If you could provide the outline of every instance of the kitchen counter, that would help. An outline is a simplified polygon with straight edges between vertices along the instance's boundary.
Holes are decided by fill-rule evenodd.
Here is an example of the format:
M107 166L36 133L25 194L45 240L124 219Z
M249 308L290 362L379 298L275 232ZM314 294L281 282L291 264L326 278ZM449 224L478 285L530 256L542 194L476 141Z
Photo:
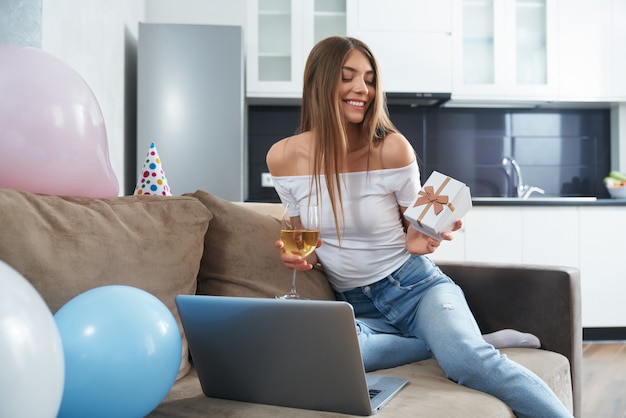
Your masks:
M528 199L496 197L474 197L472 200L472 206L505 206L509 207L516 206L587 206L591 207L596 206L626 206L626 199L597 198L593 197L533 197ZM279 199L250 199L246 202L280 203Z
M527 199L513 198L479 197L474 197L472 201L473 206L626 206L626 199L619 199L587 197L532 197Z

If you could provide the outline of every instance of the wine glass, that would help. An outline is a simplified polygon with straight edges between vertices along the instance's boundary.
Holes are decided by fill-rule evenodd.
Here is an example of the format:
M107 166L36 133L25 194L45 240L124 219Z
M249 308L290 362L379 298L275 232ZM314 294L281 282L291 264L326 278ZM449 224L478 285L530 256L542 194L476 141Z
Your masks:
M304 258L311 254L316 248L320 233L319 225L320 223L318 206L314 204L291 205L287 204L281 222L280 240L284 243L284 251L291 254L297 254ZM292 285L291 289L288 293L275 297L279 299L307 299L298 294L296 287L296 280L297 270L294 268L292 278Z

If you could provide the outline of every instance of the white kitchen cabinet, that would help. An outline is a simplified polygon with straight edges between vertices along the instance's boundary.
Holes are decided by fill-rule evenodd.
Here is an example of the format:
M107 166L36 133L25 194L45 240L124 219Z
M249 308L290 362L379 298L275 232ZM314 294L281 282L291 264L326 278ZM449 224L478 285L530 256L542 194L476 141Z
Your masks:
M438 250L429 257L436 261L467 261L569 266L579 268L581 273L582 315L582 325L587 328L622 327L626 325L626 304L623 299L626 291L625 257L621 254L626 246L626 224L620 220L624 217L624 206L476 206L464 217L464 227L455 233L454 240L442 243Z
M435 261L465 261L522 263L522 211L520 207L498 207L481 206L473 207L463 219L463 228L454 233L454 240L442 242L441 246L429 257Z
M557 42L556 20L557 0L454 0L454 29L455 33L453 54L454 64L452 98L459 101L490 100L524 100L528 101L553 100L557 97L558 89L557 79L559 63L556 58Z
M626 258L623 254L623 250L626 246L626 228L623 221L624 215L624 207L579 207L579 232L582 297L582 314L584 327L623 327L626 323L626 304L623 299L626 294L626 281L625 264Z
M599 0L592 2L585 0L559 0L558 26L559 86L559 100L563 101L614 102L626 100L626 23L626 0Z
M612 57L611 67L612 71L612 101L626 102L626 26L625 22L626 16L626 0L613 0L612 7L612 38L611 42L613 51L611 55Z
M606 100L612 96L613 64L614 60L620 58L614 58L612 44L613 30L612 0L598 0L591 2L587 0L560 0L558 18L559 48L558 56L560 61L559 82L559 100ZM626 52L622 49L619 55L623 56ZM623 20L620 25L624 25Z
M279 98L300 98L302 93L302 80L306 58L316 42L331 35L346 36L346 0L247 0L247 44L246 93L248 97Z
M522 262L526 264L556 265L577 267L579 263L579 244L577 222L578 224L578 207L566 206L538 206L536 207L525 207L522 211Z
M521 263L523 254L522 231L523 224L521 207L496 207L482 206L473 208L465 217L465 261L516 263Z
M529 264L544 264L574 266L579 265L578 230L576 226L578 222L578 207L555 206L545 207L524 207L476 206L465 216L463 228L455 233L455 238L450 242L446 242L430 257L436 260L446 260L496 262L509 262Z
M388 92L450 93L452 86L452 0L395 0L391 2L382 2L378 0L348 0L347 33L364 41L372 50L379 64L383 89Z
M391 2L383 2L379 0L348 0L351 11L349 18L350 24L357 26L356 31L368 31L372 32L383 31L409 32L414 31L430 32L445 31L450 32L452 27L451 16L452 0L395 0Z

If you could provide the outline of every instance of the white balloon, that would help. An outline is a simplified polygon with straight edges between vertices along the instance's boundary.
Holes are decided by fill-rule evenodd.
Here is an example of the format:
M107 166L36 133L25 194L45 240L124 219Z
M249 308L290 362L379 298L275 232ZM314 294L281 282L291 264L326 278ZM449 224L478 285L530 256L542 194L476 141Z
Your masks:
M64 386L65 371L64 358L61 338L53 316L40 294L21 274L0 259L0 417L53 418L57 416L60 407Z

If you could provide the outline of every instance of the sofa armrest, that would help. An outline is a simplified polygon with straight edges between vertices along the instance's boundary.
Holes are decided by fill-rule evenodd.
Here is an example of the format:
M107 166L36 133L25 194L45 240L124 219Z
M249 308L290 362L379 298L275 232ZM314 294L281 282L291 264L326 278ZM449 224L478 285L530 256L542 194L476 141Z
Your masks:
M506 328L511 328L535 334L541 340L542 348L562 354L569 359L572 379L574 408L574 416L579 416L581 408L582 362L582 335L580 273L578 269L571 267L463 262L438 262L439 267L461 287L483 333L487 333Z

